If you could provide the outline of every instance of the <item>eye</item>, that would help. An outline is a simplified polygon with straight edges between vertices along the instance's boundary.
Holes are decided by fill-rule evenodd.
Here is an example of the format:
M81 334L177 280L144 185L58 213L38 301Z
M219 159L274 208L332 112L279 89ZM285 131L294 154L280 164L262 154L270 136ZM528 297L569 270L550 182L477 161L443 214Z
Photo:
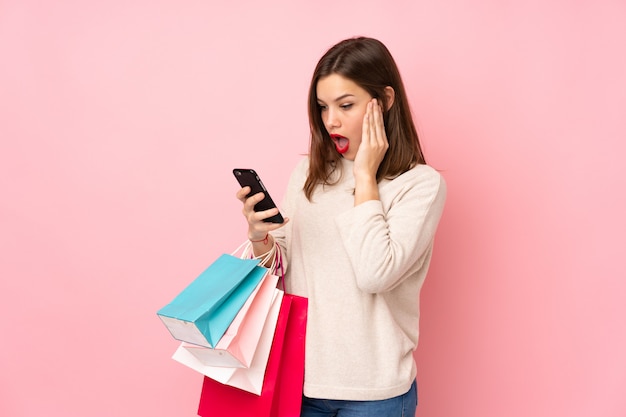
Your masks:
M347 104L342 104L340 107L344 110L348 110L354 105L351 103L345 103Z
M321 111L325 111L327 108L327 106L322 104L318 103L318 109Z

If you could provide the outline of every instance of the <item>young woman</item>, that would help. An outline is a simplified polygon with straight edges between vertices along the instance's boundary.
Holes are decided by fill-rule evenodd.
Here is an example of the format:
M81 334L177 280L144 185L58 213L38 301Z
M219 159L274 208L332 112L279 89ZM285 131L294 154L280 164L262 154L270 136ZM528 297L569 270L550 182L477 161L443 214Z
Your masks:
M286 291L309 299L302 416L378 416L414 416L417 403L416 368L413 353L418 344L419 296L430 262L435 232L443 210L446 193L445 183L440 174L426 164L420 145L399 71L388 49L378 40L362 37L344 40L329 49L316 66L310 86L308 105L311 135L309 155L292 172L281 210L288 218L281 224L266 223L262 220L276 214L277 209L254 213L253 206L265 197L262 193L245 198L251 189L244 187L236 195L243 203L243 213L249 224L248 235L256 255L267 253L276 243L282 251Z

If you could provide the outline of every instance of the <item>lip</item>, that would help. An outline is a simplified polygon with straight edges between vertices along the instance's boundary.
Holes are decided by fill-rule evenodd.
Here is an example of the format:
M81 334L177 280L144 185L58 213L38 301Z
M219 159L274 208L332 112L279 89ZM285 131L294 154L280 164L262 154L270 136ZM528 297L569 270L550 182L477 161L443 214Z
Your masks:
M330 137L333 141L335 145L336 150L341 154L343 154L347 152L349 148L349 142L348 138L338 134L330 134Z

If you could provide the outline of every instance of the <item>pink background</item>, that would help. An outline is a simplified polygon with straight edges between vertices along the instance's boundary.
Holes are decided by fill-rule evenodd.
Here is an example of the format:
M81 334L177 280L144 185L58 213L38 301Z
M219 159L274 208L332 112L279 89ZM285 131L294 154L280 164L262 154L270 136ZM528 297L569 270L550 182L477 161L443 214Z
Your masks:
M423 290L422 338L418 353L421 417L626 416L626 270L624 256L626 174L623 167L626 133L626 4L623 0L502 2L498 0L313 2L113 1L101 2L4 0L0 2L0 365L0 416L195 416L202 376L169 359L177 346L155 313L221 253L233 250L246 236L231 168L257 168L277 200L281 200L289 173L307 149L306 93L313 66L329 45L357 33L377 37L389 46L404 76L429 162L446 176L450 192L439 232L430 276Z

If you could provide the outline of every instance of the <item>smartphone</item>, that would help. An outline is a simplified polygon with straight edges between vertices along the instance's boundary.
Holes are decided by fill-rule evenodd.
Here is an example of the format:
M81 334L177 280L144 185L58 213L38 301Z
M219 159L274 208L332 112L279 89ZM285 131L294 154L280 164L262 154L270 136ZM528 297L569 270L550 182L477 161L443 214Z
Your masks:
M242 188L246 186L250 187L251 191L247 196L251 196L260 192L264 192L265 198L254 206L255 211L262 211L277 207L276 206L256 171L252 169L233 169L233 173ZM283 223L285 218L279 213L263 220L266 222L279 223Z

